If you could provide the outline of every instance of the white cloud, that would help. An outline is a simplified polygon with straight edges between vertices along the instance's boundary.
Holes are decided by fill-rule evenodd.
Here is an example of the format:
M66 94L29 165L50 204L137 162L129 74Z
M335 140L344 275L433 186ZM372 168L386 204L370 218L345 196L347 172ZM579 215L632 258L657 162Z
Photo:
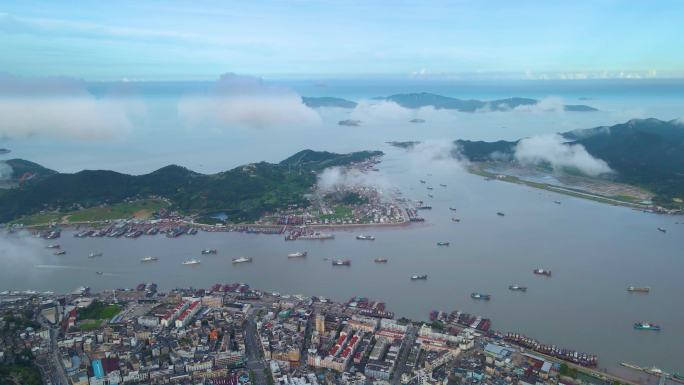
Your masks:
M361 100L349 115L353 119L360 120L363 122L378 123L400 121L406 121L412 118L415 114L415 112L401 106L395 102L391 101L377 100Z
M570 144L564 143L563 139L560 135L554 134L552 135L543 135L527 138L520 141L515 148L515 157L521 164L537 164L547 162L556 170L560 170L567 167L575 168L587 175L594 176L613 172L606 162L590 155L582 145L578 144Z
M30 237L27 233L23 232L16 234L8 234L3 232L0 236L0 261L3 265L4 269L10 271L16 271L16 269L23 269L34 266L35 264L40 263L44 254L44 248L39 240L33 237Z
M145 114L144 105L130 97L116 97L108 96L97 98L86 90L82 83L73 79L61 78L28 79L9 76L0 76L0 137L13 138L35 136L89 140L109 140L131 130L133 126L131 118Z
M419 143L412 147L408 151L408 158L412 167L416 170L429 170L429 172L442 173L449 173L455 171L460 171L464 170L463 161L454 156L455 147L452 141L446 140L427 140Z
M334 191L342 188L357 187L372 187L381 192L388 189L392 186L384 177L376 173L364 172L354 168L336 167L331 167L326 169L318 175L318 180L317 184L320 189L324 191Z
M201 126L207 124L217 128L235 127L262 128L278 126L314 125L320 123L320 116L312 109L305 105L298 94L288 89L265 84L261 78L231 74L224 74L214 85L208 95L198 96L189 96L180 100L178 104L178 113L190 126Z
M13 174L13 170L11 166L5 162L4 161L0 161L0 181L11 178Z

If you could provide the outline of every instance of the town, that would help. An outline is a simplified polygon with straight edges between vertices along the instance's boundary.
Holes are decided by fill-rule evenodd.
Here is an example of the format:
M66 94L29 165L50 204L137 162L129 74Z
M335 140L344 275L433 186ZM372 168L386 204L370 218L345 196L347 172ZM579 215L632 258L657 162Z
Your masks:
M64 295L26 291L0 293L0 307L3 344L0 350L0 364L6 368L33 370L49 385L161 384L204 384L208 385L265 384L296 385L336 384L415 384L596 384L634 383L594 370L598 358L592 355L537 344L532 340L515 333L502 334L493 330L489 319L457 311L447 312L433 311L425 322L395 317L381 302L362 297L354 297L342 303L319 297L283 294L252 289L246 284L216 284L209 289L178 288L165 293L158 291L157 285L148 282L131 289L116 289L93 294L86 286Z

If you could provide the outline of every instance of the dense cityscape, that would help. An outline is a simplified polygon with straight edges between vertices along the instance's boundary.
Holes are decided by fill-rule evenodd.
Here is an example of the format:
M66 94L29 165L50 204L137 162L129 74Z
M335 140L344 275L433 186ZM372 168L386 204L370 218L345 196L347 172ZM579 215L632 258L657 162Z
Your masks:
M93 293L85 286L67 294L24 292L0 292L0 307L3 344L0 354L3 363L27 368L28 373L15 372L27 384L40 383L40 375L50 384L60 385L155 384L280 384L284 385L347 384L604 384L635 383L594 370L598 357L536 342L519 334L495 332L491 320L455 310L451 312L433 311L425 322L395 317L382 302L356 297L341 304L324 298L259 291L246 284L217 284L208 289L178 288L162 294L152 282L132 288ZM666 376L654 369L639 369L658 375ZM671 376L670 381L683 381L677 376ZM26 364L29 357L36 365Z

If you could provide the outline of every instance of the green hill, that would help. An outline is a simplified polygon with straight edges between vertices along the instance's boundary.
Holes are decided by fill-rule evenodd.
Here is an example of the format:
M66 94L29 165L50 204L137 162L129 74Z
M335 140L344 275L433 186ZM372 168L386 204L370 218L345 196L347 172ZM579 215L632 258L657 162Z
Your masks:
M356 107L357 103L353 101L335 97L302 97L303 103L309 107L313 108L328 107L334 107L351 109Z
M46 209L65 211L86 207L120 202L125 199L155 195L167 198L172 202L172 208L185 213L202 214L220 211L226 213L233 221L247 221L256 219L264 213L294 204L307 205L304 196L316 182L315 172L327 167L344 165L364 160L383 153L366 151L347 154L338 154L305 150L277 164L263 162L245 165L226 171L210 175L200 174L179 166L170 165L148 174L135 176L104 170L86 170L71 174L56 173L12 189L0 191L0 223Z
M661 204L672 204L672 198L684 198L684 124L676 120L666 121L652 119L634 119L622 124L572 131L560 134L570 142L583 145L589 154L606 162L616 172L618 181L644 187L656 193L656 201ZM513 159L517 141L480 142L457 140L455 143L460 154L473 161L480 161Z

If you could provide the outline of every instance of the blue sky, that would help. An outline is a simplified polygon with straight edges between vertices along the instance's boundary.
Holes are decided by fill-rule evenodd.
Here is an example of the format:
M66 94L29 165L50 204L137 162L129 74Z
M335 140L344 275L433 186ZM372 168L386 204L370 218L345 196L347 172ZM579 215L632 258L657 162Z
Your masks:
M46 76L61 75L92 80L127 79L214 79L221 73L232 72L271 76L324 76L378 74L437 76L444 74L510 73L526 77L555 76L682 76L684 72L684 52L683 1L596 0L582 1L352 1L295 0L291 1L55 1L5 1L0 4L0 72L24 76Z

